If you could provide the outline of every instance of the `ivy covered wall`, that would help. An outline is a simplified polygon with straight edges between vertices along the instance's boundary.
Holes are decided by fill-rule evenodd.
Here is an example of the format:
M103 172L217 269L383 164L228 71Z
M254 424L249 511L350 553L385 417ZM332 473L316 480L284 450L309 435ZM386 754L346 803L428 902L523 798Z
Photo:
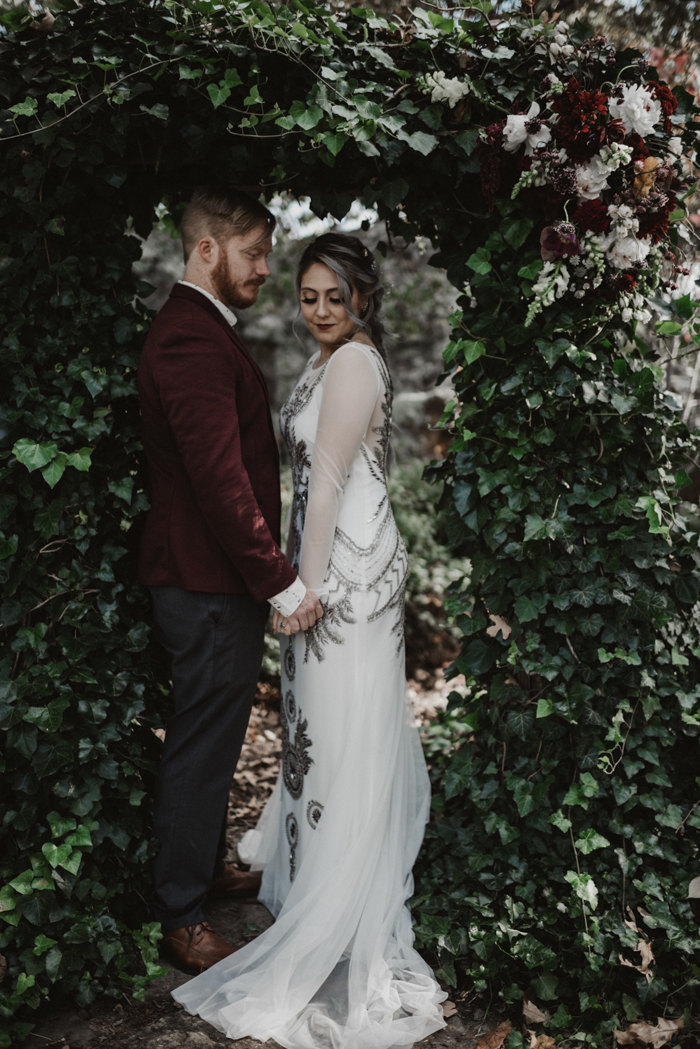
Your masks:
M698 872L698 664L696 538L679 510L685 455L698 455L618 294L602 303L565 297L562 239L551 241L554 264L547 271L541 236L552 223L546 195L513 191L531 168L504 148L508 116L522 116L526 136L543 136L553 82L575 76L614 86L633 62L639 85L647 75L634 54L592 53L584 30L517 19L495 26L479 3L458 20L415 8L410 24L390 23L358 8L337 21L313 5L131 3L59 3L51 33L38 31L21 9L3 14L0 44L0 280L2 284L0 568L3 595L0 706L2 742L1 950L10 965L0 995L8 1045L45 995L75 994L81 1003L140 984L155 967L157 929L147 923L151 842L148 802L164 683L147 631L148 609L130 562L131 523L145 507L133 372L148 323L130 272L140 244L125 231L149 234L156 205L165 199L173 214L198 182L211 175L252 191L308 193L316 213L341 217L359 196L398 234L427 236L461 296L446 360L457 393L444 421L455 431L452 455L432 476L443 483L455 547L473 558L470 586L455 586L450 608L466 638L457 666L483 685L467 707L458 695L446 719L460 723L459 746L434 764L435 812L418 875L418 936L448 983L486 989L513 1003L525 992L553 1004L560 1027L613 1025L667 1000L678 1007L694 993L697 933L684 897L687 880ZM690 147L692 101L677 88L669 122ZM676 331L694 322L690 300L680 302ZM654 963L643 965L638 941L653 942ZM599 127L614 125L610 88ZM633 156L613 149L622 180ZM648 152L662 154L670 132L664 131Z

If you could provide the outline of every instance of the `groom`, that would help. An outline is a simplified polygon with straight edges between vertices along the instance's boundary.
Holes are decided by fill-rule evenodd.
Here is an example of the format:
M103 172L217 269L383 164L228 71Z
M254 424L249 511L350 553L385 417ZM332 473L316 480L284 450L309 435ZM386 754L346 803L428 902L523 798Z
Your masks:
M292 631L309 628L323 613L317 597L308 592L279 548L280 518L279 458L264 378L235 331L236 318L231 309L252 307L267 276L275 219L263 205L239 191L219 187L197 189L183 216L181 227L186 270L150 328L138 368L144 449L149 471L151 507L140 544L139 580L151 590L156 636L171 657L174 711L168 722L155 801L154 832L162 845L154 864L155 894L154 916L163 926L162 953L184 972L200 973L235 950L204 921L203 907L206 897L256 897L261 875L241 872L225 863L227 799L249 718L262 658L268 602L290 620Z

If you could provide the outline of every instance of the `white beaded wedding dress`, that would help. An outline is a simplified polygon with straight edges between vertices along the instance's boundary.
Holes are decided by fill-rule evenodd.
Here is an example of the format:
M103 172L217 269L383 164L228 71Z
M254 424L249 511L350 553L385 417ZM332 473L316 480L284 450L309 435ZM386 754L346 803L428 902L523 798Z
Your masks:
M318 352L309 362L280 417L292 463L294 492L287 552L305 583L320 595L326 612L313 628L282 640L282 765L278 781L256 829L248 832L238 848L241 859L264 871L260 898L277 920L264 934L174 992L175 999L233 1039L249 1036L264 1041L271 1038L288 1049L381 1049L408 1046L445 1026L440 1004L445 998L430 969L414 949L408 899L413 891L412 871L429 813L430 786L413 715L405 700L403 610L407 557L387 496L385 472L391 422L391 385L383 360L374 348L352 341L321 363Z

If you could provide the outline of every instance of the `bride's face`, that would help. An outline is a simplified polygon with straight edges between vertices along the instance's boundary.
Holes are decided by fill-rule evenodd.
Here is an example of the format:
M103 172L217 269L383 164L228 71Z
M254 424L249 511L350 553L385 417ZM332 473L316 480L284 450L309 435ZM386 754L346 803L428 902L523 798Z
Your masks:
M323 264L315 263L302 275L300 294L300 304L303 315L309 329L323 349L331 351L350 339L357 329L340 299L337 276L333 271ZM352 312L359 317L362 306L358 292L353 289Z

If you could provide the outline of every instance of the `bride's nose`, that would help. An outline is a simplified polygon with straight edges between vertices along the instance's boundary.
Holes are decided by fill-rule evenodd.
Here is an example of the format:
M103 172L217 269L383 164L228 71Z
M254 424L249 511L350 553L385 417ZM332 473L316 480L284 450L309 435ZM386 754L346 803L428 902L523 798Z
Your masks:
M319 296L317 308L317 316L322 317L329 315L329 308L328 303L324 296Z

